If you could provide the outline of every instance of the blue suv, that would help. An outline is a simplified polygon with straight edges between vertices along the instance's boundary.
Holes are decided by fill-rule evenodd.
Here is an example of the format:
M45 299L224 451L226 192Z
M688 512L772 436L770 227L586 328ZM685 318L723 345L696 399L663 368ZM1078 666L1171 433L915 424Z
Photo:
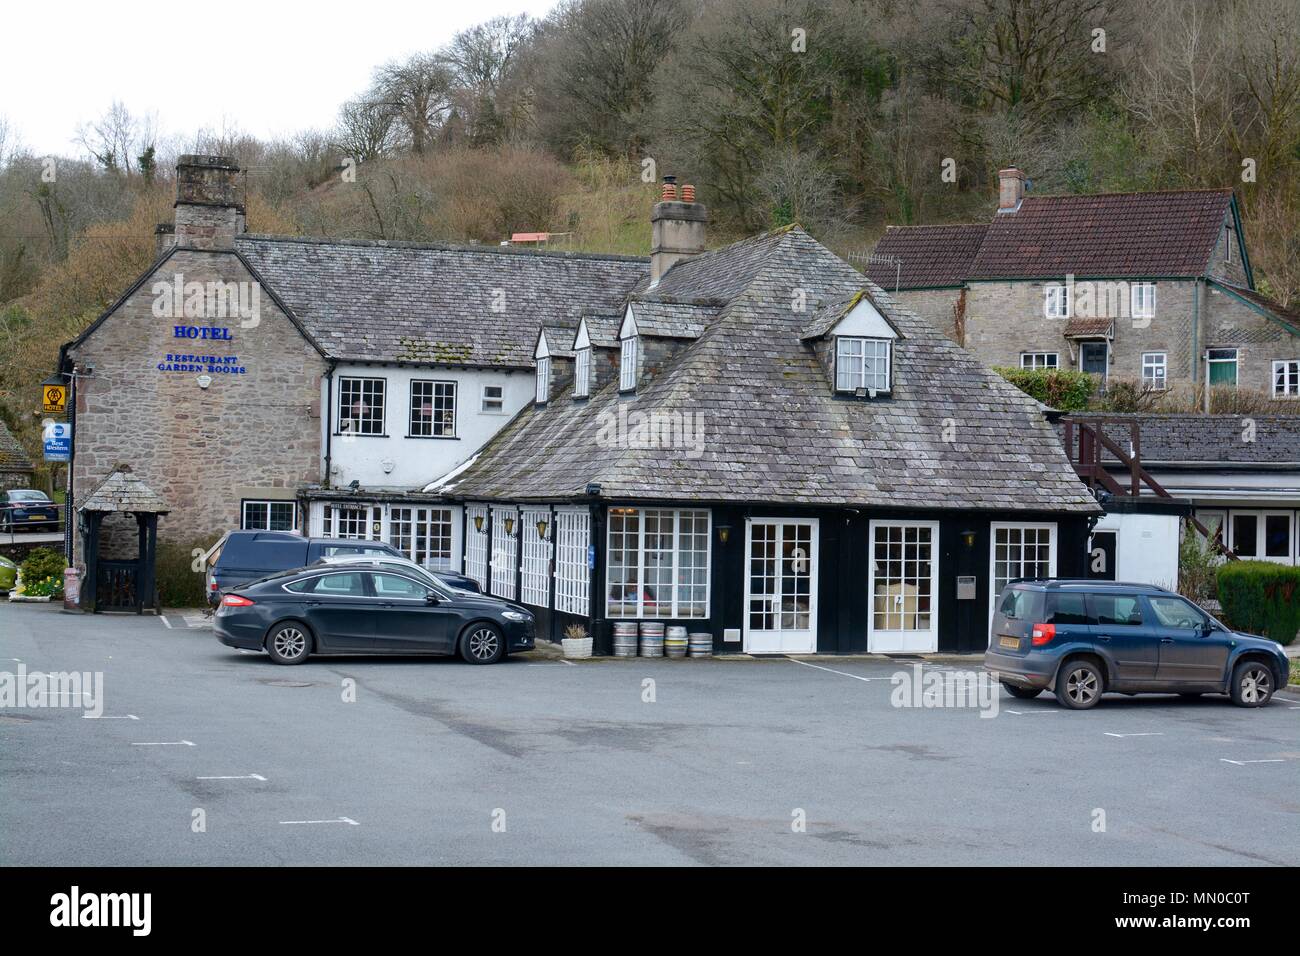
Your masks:
M1238 706L1257 707L1268 703L1276 689L1287 685L1289 666L1281 645L1265 638L1231 631L1183 597L1156 586L1080 580L1027 580L1008 583L999 597L984 664L1014 697L1027 700L1050 688L1064 707L1081 710L1095 706L1104 693L1171 692L1191 696L1207 693L1226 693Z

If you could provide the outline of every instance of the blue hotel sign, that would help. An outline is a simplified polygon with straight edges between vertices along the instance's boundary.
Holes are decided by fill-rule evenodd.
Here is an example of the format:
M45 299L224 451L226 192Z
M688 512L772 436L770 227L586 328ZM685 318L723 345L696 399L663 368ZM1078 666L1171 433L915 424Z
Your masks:
M162 362L157 363L157 370L163 372L203 373L214 374L246 374L247 368L239 363L238 356L188 353L168 353ZM220 342L233 340L232 330L227 327L174 325L174 337L179 339Z

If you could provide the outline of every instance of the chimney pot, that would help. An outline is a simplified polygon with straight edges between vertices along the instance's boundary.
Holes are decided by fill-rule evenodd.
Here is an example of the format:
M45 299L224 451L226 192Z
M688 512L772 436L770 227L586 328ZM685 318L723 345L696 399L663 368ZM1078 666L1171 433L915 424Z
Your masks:
M695 187L691 184L686 184L682 186L681 195L681 201L685 203L695 203Z
M1024 196L1026 181L1024 173L1016 167L1007 167L999 171L999 213L1017 211Z
M668 202L677 200L676 184L669 181L670 177L665 177L665 181L662 188L661 201Z
M698 255L705 250L705 231L708 218L707 207L694 201L694 186L683 185L681 202L677 198L676 178L665 176L661 201L655 204L652 213L651 287L656 286L669 269L679 261Z

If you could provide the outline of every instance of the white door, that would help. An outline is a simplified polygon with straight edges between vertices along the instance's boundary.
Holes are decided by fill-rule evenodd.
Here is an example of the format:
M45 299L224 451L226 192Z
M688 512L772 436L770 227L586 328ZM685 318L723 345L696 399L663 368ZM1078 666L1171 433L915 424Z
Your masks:
M869 523L871 558L869 566L870 618L867 649L874 653L920 653L938 651L938 551L939 523L935 521L894 521L874 520Z
M816 649L816 622L818 519L748 519L746 534L747 563L745 578L744 650L748 653L814 653Z

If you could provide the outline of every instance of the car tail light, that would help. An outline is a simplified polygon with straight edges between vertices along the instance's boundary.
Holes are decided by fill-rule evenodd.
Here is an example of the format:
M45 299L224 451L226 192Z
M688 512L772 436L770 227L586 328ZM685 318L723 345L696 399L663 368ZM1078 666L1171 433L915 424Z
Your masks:
M245 607L254 605L255 602L245 597L233 594L227 594L222 598L221 605L228 607Z
M1035 646L1045 645L1054 639L1056 631L1054 624L1048 623L1037 623L1032 625L1031 638L1032 644Z

